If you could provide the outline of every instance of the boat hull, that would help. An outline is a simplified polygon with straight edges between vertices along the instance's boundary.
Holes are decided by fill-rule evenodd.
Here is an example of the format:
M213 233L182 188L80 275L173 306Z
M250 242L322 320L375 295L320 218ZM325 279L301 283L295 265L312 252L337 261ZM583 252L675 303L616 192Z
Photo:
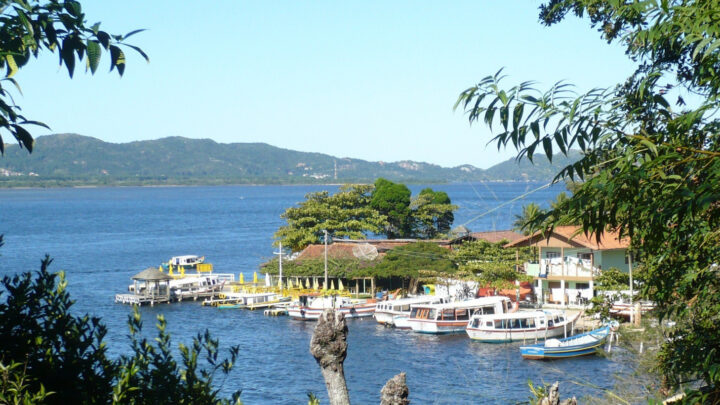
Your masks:
M597 351L605 342L609 333L610 327L606 327L589 332L576 336L559 340L559 346L549 346L545 343L521 347L520 350L522 357L527 359L546 360L576 357L595 354ZM573 344L574 341L582 342L577 344Z
M575 318L554 326L546 328L508 329L509 328L497 329L477 328L467 327L467 334L471 339L489 343L504 343L516 341L541 340L563 336L567 336L573 333L574 326L581 314L578 314Z
M288 307L288 316L297 320L317 320L326 308L297 307ZM358 305L350 307L341 307L336 310L343 314L345 318L355 318L368 317L372 316L375 310L375 304L370 305Z
M446 321L424 320L413 319L408 322L411 329L415 332L430 334L444 334L461 333L465 331L468 321Z

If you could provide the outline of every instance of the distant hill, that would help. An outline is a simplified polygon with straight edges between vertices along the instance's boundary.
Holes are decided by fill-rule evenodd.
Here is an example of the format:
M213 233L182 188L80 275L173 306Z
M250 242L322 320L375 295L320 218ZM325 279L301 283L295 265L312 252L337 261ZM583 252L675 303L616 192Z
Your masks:
M109 143L95 138L73 134L58 134L38 137L32 154L14 144L6 145L6 153L0 160L0 187L27 186L123 185L202 184L280 184L370 182L379 177L407 183L429 183L483 181L549 181L561 167L578 158L580 154L571 154L571 158L556 156L551 166L545 158L537 157L535 165L525 162L507 161L485 170L469 165L447 168L423 162L406 161L387 163L335 157L325 154L300 152L279 148L263 143L239 143L223 144L207 139L193 139L174 137L120 144Z

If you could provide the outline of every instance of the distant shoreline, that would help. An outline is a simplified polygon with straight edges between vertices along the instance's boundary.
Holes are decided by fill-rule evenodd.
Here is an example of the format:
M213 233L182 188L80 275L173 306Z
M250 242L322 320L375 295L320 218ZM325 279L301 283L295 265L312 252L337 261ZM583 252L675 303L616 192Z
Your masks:
M300 187L315 186L325 186L338 187L347 184L371 184L371 182L363 181L355 181L332 183L233 183L181 184L90 184L69 184L65 185L61 184L25 185L10 186L4 185L0 180L0 190L25 190L48 189L83 189L106 188L166 188L189 187L212 187L235 186L247 186L251 187L262 186L296 186ZM410 181L403 183L409 185L436 185L459 184L503 183L542 183L542 181L489 180L485 181L457 182L437 182L429 180L430 181Z

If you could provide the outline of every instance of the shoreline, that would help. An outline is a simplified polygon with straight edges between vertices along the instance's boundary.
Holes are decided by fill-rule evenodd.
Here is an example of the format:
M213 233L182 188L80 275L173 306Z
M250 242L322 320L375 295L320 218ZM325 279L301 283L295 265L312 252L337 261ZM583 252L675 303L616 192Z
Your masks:
M90 184L66 185L52 185L54 184L32 186L28 185L9 186L3 185L0 181L0 190L30 190L53 189L88 189L111 188L166 188L189 187L224 187L229 186L233 187L242 186L254 187L259 186L299 186L303 187L312 186L329 186L338 187L347 184L372 184L372 182L360 181L349 181L347 182L319 183L233 183L219 184L215 183L197 184ZM449 182L436 182L432 181L422 182L405 182L406 185L437 185L499 183L528 184L534 184L543 183L543 181L520 181L498 180L489 180L487 181Z

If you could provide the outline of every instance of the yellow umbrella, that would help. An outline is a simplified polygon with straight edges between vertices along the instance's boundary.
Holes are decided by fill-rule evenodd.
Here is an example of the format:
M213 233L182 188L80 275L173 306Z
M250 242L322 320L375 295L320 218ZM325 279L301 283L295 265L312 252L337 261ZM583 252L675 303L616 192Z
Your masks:
M314 283L313 288L314 290L318 290L319 289L319 285L317 279L314 279Z
M239 282L240 284L244 284L244 275L245 274L241 273L239 275Z
M278 278L278 287L281 288L282 288L282 279L280 278Z
M338 288L340 291L344 291L344 286L340 278L338 281Z
M257 284L258 280L257 276L257 272L254 272L253 277L253 283L256 284Z
M294 288L294 284L292 280L293 279L288 279L288 286L289 286L288 288L292 289Z
M331 280L330 283L330 288L331 290L335 290L334 280Z
M306 278L305 284L305 288L307 289L311 289L311 283L309 278Z

